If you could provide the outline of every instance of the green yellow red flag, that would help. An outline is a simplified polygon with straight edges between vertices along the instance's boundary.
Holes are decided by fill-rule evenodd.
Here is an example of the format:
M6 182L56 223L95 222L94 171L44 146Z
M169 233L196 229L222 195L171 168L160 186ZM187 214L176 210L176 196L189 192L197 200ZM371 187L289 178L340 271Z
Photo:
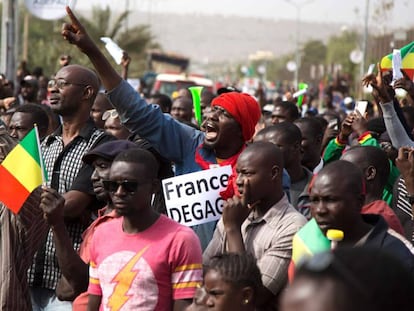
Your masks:
M9 209L15 213L18 213L25 201L33 190L42 184L47 178L43 166L43 160L41 156L39 140L36 125L23 139L15 148L14 147L0 165L0 179L1 183L0 192L0 199Z
M323 252L331 249L331 242L323 233L320 229L314 218L313 218L294 235L292 245L292 258L290 263L288 272L289 276L289 280L293 280L294 270L298 263L305 257L310 257L317 253Z
M413 80L414 74L414 41L400 49L401 57L402 62L401 67L410 78L412 80ZM381 71L388 71L392 70L392 61L393 55L392 53L387 55L382 58L380 63Z

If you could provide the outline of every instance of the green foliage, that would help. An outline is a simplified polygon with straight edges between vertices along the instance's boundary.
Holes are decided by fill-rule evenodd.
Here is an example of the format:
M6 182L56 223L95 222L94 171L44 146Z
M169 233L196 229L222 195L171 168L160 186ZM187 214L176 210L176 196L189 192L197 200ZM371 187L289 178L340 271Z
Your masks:
M306 81L310 81L311 77L310 76L310 69L312 65L317 66L321 64L325 64L326 62L327 48L325 44L321 41L317 40L311 40L304 44L302 54L302 58L299 76L302 80Z
M160 47L151 33L149 26L145 25L140 25L127 30L123 27L124 23L130 12L126 11L115 17L112 17L110 8L101 9L95 6L92 10L92 17L78 16L80 21L84 25L92 39L95 41L114 66L121 71L120 66L116 65L112 58L106 51L100 37L109 37L119 44L121 48L128 52L132 59L129 70L129 77L138 77L146 70L146 52L148 48ZM63 54L68 54L72 56L72 63L77 63L88 67L92 67L88 58L75 47L65 42L61 36L61 26L65 19L54 21L42 20L29 15L28 52L27 62L30 70L37 66L43 67L45 75L51 76L59 69L59 57ZM20 17L20 31L23 32L24 16L31 13L22 5ZM19 60L23 59L22 42L20 42L19 51Z
M357 33L353 31L343 31L340 35L331 37L328 42L327 46L326 63L329 64L342 64L343 73L344 72L354 75L356 69L356 65L351 62L349 56L352 50L356 49L358 47L359 37Z
M324 64L326 59L327 52L327 48L324 43L318 40L312 40L307 42L304 46L302 56L303 54L302 61L302 68L309 68L310 66L311 65Z

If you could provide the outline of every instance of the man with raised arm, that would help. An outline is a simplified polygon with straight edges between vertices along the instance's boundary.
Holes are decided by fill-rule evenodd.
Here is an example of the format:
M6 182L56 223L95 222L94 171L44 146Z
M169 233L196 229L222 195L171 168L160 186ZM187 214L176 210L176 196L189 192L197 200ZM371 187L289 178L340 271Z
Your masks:
M75 45L88 56L100 77L110 100L116 109L123 124L133 133L145 139L155 147L162 156L174 162L177 175L198 171L218 166L231 165L234 169L238 156L244 149L247 141L251 140L261 113L259 105L253 97L247 94L232 92L223 94L214 99L211 105L212 110L205 122L205 132L200 131L176 121L169 115L164 114L158 106L150 105L126 82L121 78L89 36L68 6L67 12L71 20L70 24L64 23L62 30L62 36L70 43ZM215 226L215 221L194 227L204 249L211 239ZM223 196L225 199L232 196L235 191L234 183L230 181L228 189Z

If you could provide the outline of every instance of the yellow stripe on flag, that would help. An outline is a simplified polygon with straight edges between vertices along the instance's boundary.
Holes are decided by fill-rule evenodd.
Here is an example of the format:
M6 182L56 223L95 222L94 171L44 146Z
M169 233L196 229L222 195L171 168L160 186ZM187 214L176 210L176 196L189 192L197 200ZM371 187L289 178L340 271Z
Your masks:
M304 241L296 234L295 235L292 244L293 245L292 256L292 260L296 265L302 257L307 256L311 257L312 253L306 245Z
M37 187L42 184L41 168L37 162L33 158L21 145L17 145L8 155L1 165L7 169L30 193Z
M414 67L414 53L408 53L402 60L401 68L404 69L413 69ZM392 69L392 58L391 58L387 55L382 58L380 65L383 70L385 69L390 70Z

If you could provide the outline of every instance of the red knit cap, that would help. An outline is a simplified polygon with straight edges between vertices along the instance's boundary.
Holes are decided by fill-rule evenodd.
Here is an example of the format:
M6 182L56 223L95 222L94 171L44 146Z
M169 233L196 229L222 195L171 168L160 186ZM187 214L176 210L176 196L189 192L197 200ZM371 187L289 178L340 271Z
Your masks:
M261 114L260 107L258 103L251 95L245 93L231 92L227 92L229 93L224 93L214 99L211 104L212 107L219 106L225 109L241 126L243 137L245 141L249 141L253 136L255 131L255 127L260 118Z

